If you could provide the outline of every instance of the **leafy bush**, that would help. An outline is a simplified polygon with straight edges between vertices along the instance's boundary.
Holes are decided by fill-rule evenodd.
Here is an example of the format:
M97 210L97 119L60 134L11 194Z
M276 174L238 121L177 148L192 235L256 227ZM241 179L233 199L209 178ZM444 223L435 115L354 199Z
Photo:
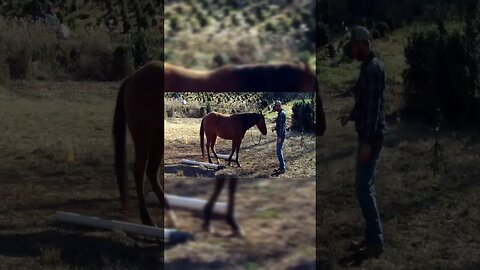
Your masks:
M87 31L79 35L79 55L77 55L78 59L78 70L75 75L76 79L105 81L111 79L113 52L113 43L106 29L98 29L94 31Z
M371 36L373 40L380 39L382 36L378 30L375 29L371 31Z
M380 37L384 37L386 34L390 29L389 25L385 22L377 22L376 25L376 30L379 32L380 36Z
M292 110L293 114L292 115L292 129L297 131L308 132L313 132L315 128L315 111L313 103L309 101L301 100L302 101L297 101L293 103Z
M329 36L328 29L326 25L322 23L318 23L316 31L316 36L318 45L321 46L328 44L329 40Z
M31 77L31 73L32 69L31 70L32 59L30 51L29 51L25 48L24 48L16 55L10 56L7 60L9 66L9 70L10 78L13 79L19 79L23 80L32 78Z
M134 70L131 52L130 48L129 48L125 46L118 46L115 50L113 54L112 75L111 79L116 80L120 80L131 74Z
M428 122L435 122L439 111L447 122L458 124L473 120L476 101L475 94L479 87L478 53L472 53L466 45L469 39L462 31L454 31L448 32L440 26L439 29L413 33L408 39L408 44L404 51L408 67L404 72L404 90L407 116L411 118L416 117Z

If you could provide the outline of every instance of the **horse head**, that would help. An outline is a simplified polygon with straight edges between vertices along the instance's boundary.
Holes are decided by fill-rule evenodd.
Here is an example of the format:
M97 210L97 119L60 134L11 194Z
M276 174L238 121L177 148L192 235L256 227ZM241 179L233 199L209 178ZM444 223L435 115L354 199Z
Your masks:
M267 135L267 129L265 119L262 112L261 114L260 112L258 120L256 124L257 128L259 129L262 134L263 135Z

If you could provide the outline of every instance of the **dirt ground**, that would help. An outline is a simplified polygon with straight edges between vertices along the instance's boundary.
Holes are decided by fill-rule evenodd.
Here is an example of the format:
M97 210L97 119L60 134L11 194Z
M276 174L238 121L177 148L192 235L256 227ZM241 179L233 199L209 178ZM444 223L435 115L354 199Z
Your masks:
M220 164L225 166L225 169L216 170L198 166L185 165L179 162L183 159L208 162L205 149L205 160L202 159L199 134L201 118L167 118L165 122L165 178L197 177L211 178L216 174L228 173L237 175L243 178L270 178L275 169L278 168L278 160L276 156L276 134L270 130L276 125L266 120L268 133L259 141L260 131L254 126L247 132L240 148L239 162L243 167L237 168L236 163L232 161L232 167L228 166L228 161L220 159ZM300 132L288 132L284 146L284 156L288 170L281 178L315 178L315 137L311 135L302 135ZM217 137L216 150L217 154L231 154L231 142ZM216 163L215 159L211 160Z
M234 239L199 232L201 218L189 212L177 211L179 229L194 233L195 240L181 245L167 246L164 254L162 243L150 239L132 236L118 231L109 232L61 224L54 220L54 213L59 210L139 223L135 197L131 198L131 210L126 216L119 213L120 205L113 170L111 127L114 102L118 87L117 83L33 82L16 82L0 90L0 149L0 269L164 269L272 269L315 269L315 196L316 184L314 179L282 179L241 181L237 194L237 219L246 234L245 239ZM214 185L208 180L189 180L185 178L179 180L167 179L165 184L167 193L203 198L207 198L212 191ZM223 220L215 220L212 225L220 233L229 231ZM150 208L158 223L162 223L162 215L158 208ZM242 162L246 168L252 164L246 151ZM128 142L129 165L131 169L133 146ZM198 155L199 151L192 139L191 152ZM271 144L271 137L261 143ZM226 201L224 193L219 200Z

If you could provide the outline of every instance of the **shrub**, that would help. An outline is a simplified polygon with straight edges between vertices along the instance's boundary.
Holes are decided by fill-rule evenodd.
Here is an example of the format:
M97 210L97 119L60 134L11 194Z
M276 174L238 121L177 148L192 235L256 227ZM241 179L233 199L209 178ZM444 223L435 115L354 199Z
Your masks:
M329 43L329 37L328 28L325 24L321 23L317 24L316 35L318 45L323 46Z
M78 64L78 70L75 75L76 79L89 80L96 80L101 81L110 80L112 70L113 48L112 41L106 29L96 29L98 30L84 32L78 34L79 42L77 51L71 53L72 58L77 58Z
M129 48L125 46L118 46L115 50L113 54L112 73L111 79L114 80L120 80L131 74L134 70L132 57L131 53L130 48Z
M415 117L433 124L437 118L437 109L441 113L445 121L456 124L460 124L472 119L476 101L475 92L479 84L479 71L471 63L478 63L478 55L469 51L465 45L467 41L466 35L460 31L447 32L441 28L433 30L413 33L408 39L408 44L404 51L408 67L404 72L404 91L407 115L411 118Z
M375 29L376 30L372 30L371 32L371 36L373 40L375 40L381 38L382 36L379 31Z
M390 28L388 24L384 22L380 22L376 23L376 31L377 29L381 37L384 37L386 33L390 30Z
M314 123L315 116L315 112L313 103L304 100L294 102L292 109L293 114L292 115L292 129L297 131L306 132L313 132L315 128L315 121Z
M133 53L135 68L137 68L144 65L149 59L148 52L148 48L145 34L142 28L139 31L132 36L133 52Z
M42 24L32 23L22 19L4 19L0 18L0 64L7 65L4 76L8 76L14 79L27 79L33 76L32 61L36 61L38 65L42 66L42 71L50 71L52 67L53 61L55 55L54 50L57 41L55 33L52 29Z
M9 70L10 78L13 79L18 79L23 80L32 78L31 77L31 73L32 69L31 68L32 60L30 51L25 48L23 48L17 55L13 55L8 58L7 61L9 66Z
M227 59L228 57L223 54L219 53L216 53L213 58L213 61L214 67L219 67L223 66L227 63Z

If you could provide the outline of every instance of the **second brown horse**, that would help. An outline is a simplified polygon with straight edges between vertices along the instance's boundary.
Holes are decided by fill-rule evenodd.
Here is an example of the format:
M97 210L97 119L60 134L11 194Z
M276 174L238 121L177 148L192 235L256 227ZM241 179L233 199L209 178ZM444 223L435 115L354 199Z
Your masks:
M267 135L267 130L264 115L257 113L239 113L231 115L226 115L215 112L212 112L205 116L201 121L200 134L200 142L202 157L204 157L204 134L206 135L207 141L206 145L208 158L209 163L213 163L211 159L209 149L211 149L218 163L218 157L215 149L215 145L217 136L223 139L230 140L232 141L232 148L231 153L228 159L228 164L231 165L231 159L236 151L236 162L238 167L242 167L241 166L238 160L240 146L247 130L254 126L258 128L263 135Z

